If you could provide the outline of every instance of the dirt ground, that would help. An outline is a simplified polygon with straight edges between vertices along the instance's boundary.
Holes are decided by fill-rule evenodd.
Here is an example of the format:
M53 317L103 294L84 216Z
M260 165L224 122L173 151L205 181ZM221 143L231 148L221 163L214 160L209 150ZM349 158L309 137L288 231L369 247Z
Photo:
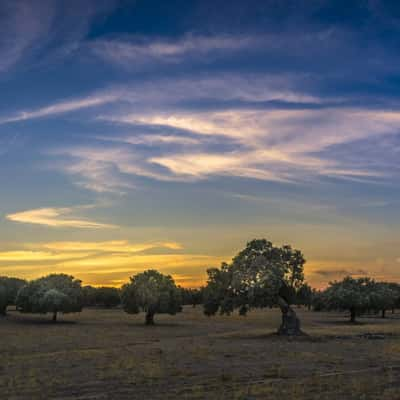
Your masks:
M338 313L319 313L299 310L306 337L295 339L280 338L273 334L279 323L279 310L260 310L252 312L246 317L230 316L204 317L201 308L185 307L184 312L176 316L157 315L155 327L143 326L144 315L126 315L122 310L85 310L81 314L61 315L58 324L49 323L50 316L21 315L12 311L9 316L0 320L0 399L206 399L333 399L377 399L400 400L400 314L388 314L388 319L372 318L360 318L357 325L346 324L346 316Z

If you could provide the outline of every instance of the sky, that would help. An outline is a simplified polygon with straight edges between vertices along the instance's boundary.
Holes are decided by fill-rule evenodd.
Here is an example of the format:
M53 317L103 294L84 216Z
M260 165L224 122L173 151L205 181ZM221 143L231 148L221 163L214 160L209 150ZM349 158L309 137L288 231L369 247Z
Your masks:
M317 288L348 274L400 282L400 166L398 161L400 154L400 3L396 1L266 0L262 1L182 0L158 1L76 0L0 0L0 275L18 276L29 279L51 273L63 272L74 275L86 284L119 286L141 270L152 268L173 275L177 283L191 288L205 283L207 269L229 260L253 238L265 238L277 245L288 244L301 250L306 258L305 273L307 281Z

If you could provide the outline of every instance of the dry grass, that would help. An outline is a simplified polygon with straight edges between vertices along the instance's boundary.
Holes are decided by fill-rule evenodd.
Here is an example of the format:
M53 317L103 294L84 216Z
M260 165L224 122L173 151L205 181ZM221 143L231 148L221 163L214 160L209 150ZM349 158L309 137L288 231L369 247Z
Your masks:
M292 340L273 335L280 318L278 310L262 310L250 313L246 318L237 316L205 318L200 308L193 309L188 307L181 316L157 316L155 327L144 327L143 316L129 316L119 310L86 310L78 315L62 316L62 322L55 324L48 323L46 317L21 315L14 313L0 322L0 399L7 399L211 399L276 399L284 397L289 400L302 399L385 399L400 400L400 315L388 315L388 319L362 318L357 326L346 323L344 315L300 311L303 327L310 336ZM359 336L366 333L383 334L385 339L374 340Z

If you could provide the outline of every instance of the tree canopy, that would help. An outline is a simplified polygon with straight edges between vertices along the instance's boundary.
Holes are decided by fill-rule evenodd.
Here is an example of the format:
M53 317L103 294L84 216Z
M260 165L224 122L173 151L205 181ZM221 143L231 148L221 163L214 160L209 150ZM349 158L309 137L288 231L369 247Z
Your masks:
M400 295L400 290L398 285L392 283L382 282L375 282L373 290L370 294L370 307L376 311L381 312L382 318L385 318L386 312L389 309L394 309L398 303Z
M82 310L83 295L82 294L81 281L75 279L71 276L64 274L53 274L31 281L23 287L19 292L16 301L17 309L22 312L27 313L53 313L53 321L56 321L58 312L64 313L79 312Z
M26 283L26 281L22 279L10 277L0 277L0 315L5 315L7 311L7 306L15 304L16 299L18 292Z
M356 316L369 309L373 309L372 297L376 287L375 283L372 279L365 277L356 279L349 276L340 281L331 282L322 295L327 309L344 310L348 310L350 313L350 322L356 322Z
M128 313L136 314L142 311L146 313L146 324L150 325L154 324L154 315L158 313L167 313L173 315L182 310L181 303L182 303L181 294L172 277L168 275L164 275L155 270L148 270L130 278L130 282L126 284L122 287L121 298L124 310Z
M214 268L208 270L208 281L204 293L204 311L206 315L212 315L218 312L228 314L238 308L241 314L245 314L250 309L256 307L279 306L282 312L282 323L277 333L293 335L301 333L300 324L295 312L289 305L294 302L296 291L302 286L304 279L303 269L305 260L301 252L286 245L282 247L277 247L265 239L256 239L247 243L246 247L233 258L231 264L223 263L220 269Z

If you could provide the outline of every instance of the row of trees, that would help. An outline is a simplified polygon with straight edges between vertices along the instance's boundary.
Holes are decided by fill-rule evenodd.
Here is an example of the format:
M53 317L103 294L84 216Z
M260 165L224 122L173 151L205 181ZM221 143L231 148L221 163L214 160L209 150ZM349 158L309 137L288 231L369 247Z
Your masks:
M330 283L327 289L323 291L316 291L312 292L311 299L313 306L316 311L327 310L341 310L349 312L351 322L355 322L357 316L366 313L381 313L382 318L385 318L386 311L400 307L400 285L396 283L381 282L377 282L369 278L361 278L355 279L351 277L345 277L342 281Z
M201 289L186 289L178 287L171 276L164 275L155 270L149 270L134 276L121 289L105 287L97 288L89 286L81 287L81 282L68 275L62 274L55 274L27 282L16 278L0 278L0 313L5 314L8 305L15 304L18 311L29 313L52 313L55 322L59 313L80 312L84 306L114 307L121 305L126 312L131 313L145 312L145 324L154 324L154 315L160 313L176 314L182 310L182 305L190 304L194 306L202 303L206 315L211 316L217 313L229 314L238 308L240 315L245 315L250 309L277 306L282 312L282 321L277 333L284 335L302 335L300 324L294 305L303 305L316 310L348 310L352 323L362 313L372 311L380 311L384 317L386 310L400 307L400 284L377 282L368 278L355 279L348 277L339 282L333 282L323 291L315 291L305 282L303 272L305 260L301 252L288 246L277 247L267 240L252 240L229 264L223 263L220 268L209 268L207 285Z
M113 287L95 287L89 285L82 287L83 301L83 307L101 307L110 308L119 306L121 303L121 290L117 288Z

